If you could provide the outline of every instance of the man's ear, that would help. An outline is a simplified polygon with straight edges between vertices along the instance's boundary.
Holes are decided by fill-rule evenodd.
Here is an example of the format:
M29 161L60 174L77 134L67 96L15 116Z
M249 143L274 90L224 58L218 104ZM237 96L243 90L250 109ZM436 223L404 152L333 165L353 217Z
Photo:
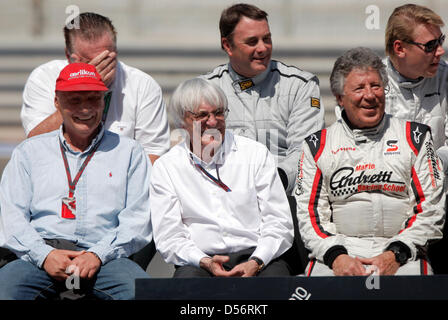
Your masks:
M403 45L403 41L401 40L395 40L393 43L393 51L396 57L400 58L404 58L406 54L405 49L405 48Z
M69 53L69 52L66 48L65 50L65 54L69 64L72 63L74 63L81 62L78 55L75 53Z
M230 56L232 55L232 46L230 42L226 37L222 37L221 40L221 44L224 51Z
M70 54L67 48L65 48L65 55L68 61L68 63L72 63L71 59Z
M57 94L55 94L54 101L54 105L57 110L60 111L59 101L58 100Z
M342 95L336 95L336 100L339 106L342 107L343 107L342 99Z

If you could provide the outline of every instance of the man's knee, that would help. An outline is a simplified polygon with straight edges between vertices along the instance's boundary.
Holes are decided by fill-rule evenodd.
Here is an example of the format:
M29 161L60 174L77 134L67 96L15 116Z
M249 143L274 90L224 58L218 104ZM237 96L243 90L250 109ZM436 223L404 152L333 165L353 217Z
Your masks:
M36 299L40 291L51 285L51 280L46 276L41 274L41 270L37 267L30 263L20 259L18 259L9 263L0 269L0 300L31 299Z
M287 262L282 259L278 258L266 266L258 275L260 277L287 277L292 275L292 273L289 266Z
M149 276L139 265L127 258L119 258L111 261L102 266L97 277L97 281L95 285L95 289L99 295L103 298L107 296L111 299L118 300L131 300L135 298L135 280L138 279L149 278Z
M198 267L187 265L185 266L176 266L174 274L173 273L173 278L208 278L214 276L204 269Z

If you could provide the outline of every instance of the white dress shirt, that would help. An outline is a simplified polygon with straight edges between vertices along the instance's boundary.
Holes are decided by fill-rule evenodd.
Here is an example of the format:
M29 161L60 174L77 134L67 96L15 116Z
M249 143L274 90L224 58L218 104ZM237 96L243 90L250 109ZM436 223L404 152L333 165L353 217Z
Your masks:
M237 252L251 247L257 247L252 255L260 258L267 264L290 248L293 240L293 230L292 219L286 195L276 169L274 158L265 146L253 140L226 132L224 143L209 163L203 162L190 152L185 141L175 146L171 150L156 161L153 168L150 188L151 200L151 216L153 227L153 233L156 246L166 262L178 265L193 265L199 267L200 258L217 254ZM199 162L205 170L215 177L220 177L221 181L232 190L228 193L194 165L194 161Z

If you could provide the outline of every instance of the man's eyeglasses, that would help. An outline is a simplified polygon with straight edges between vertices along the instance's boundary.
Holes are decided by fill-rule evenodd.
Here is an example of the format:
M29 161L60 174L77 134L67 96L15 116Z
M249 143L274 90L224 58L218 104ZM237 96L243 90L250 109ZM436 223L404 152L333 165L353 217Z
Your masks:
M442 34L441 35L439 38L431 40L424 44L422 43L411 41L403 41L415 45L422 46L425 48L423 50L427 53L431 53L435 51L438 47L439 45L442 46L444 42L445 38L445 36L446 35Z
M213 114L216 119L219 120L224 120L227 115L230 109L226 108L226 109L222 108L218 109L213 112L209 112L203 111L197 113L190 111L186 111L192 114L194 120L203 122L208 120L209 119L211 114Z

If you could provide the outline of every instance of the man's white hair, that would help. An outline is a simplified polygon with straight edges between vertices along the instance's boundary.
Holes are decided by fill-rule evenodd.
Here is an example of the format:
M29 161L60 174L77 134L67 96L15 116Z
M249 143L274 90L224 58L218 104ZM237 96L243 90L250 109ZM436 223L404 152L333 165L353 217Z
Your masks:
M186 111L194 112L195 109L199 107L202 103L206 103L213 107L226 109L228 103L224 92L218 86L207 80L200 78L192 78L194 79L187 80L181 83L175 90L171 98L168 109L172 116L174 124L176 128L183 128L184 124L184 116Z

